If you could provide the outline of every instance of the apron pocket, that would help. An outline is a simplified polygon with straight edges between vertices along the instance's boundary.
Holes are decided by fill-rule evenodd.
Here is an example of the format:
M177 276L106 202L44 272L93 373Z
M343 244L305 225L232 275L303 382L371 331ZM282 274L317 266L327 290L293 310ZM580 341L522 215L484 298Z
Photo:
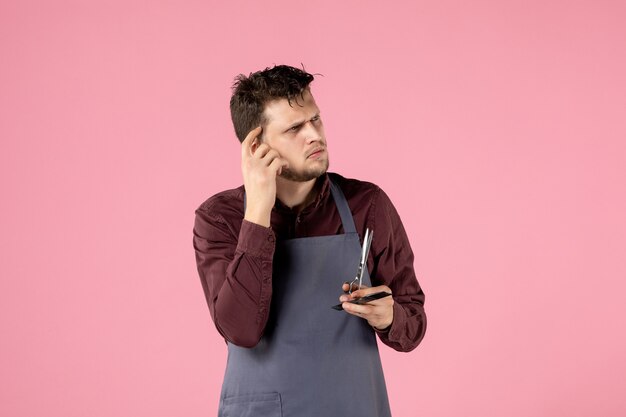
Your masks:
M219 417L282 417L282 413L281 398L279 393L257 393L230 397L226 397L221 401L219 413Z

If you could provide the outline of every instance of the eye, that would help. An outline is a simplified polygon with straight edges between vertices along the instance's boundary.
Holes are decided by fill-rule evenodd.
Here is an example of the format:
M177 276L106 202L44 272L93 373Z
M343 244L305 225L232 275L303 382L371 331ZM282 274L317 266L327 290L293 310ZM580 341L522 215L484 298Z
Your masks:
M299 125L297 125L292 127L287 131L294 132L299 130L301 126Z

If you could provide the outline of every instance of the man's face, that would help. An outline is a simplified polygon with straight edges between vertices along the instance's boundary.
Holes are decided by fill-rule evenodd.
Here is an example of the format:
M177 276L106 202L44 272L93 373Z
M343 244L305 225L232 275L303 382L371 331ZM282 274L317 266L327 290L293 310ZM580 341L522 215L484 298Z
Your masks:
M277 151L288 163L289 167L282 170L281 177L289 180L301 182L312 180L325 173L329 165L329 161L324 130L319 110L308 88L298 100L291 100L291 107L287 99L274 100L266 104L264 114L267 122L263 129L262 137L264 142Z

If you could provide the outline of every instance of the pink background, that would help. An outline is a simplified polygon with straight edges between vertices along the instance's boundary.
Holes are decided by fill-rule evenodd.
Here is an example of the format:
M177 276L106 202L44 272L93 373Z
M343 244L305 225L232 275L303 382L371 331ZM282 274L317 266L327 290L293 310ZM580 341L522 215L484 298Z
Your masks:
M333 2L155 1L0 1L0 175L2 215L0 219L0 415L9 417L215 416L227 351L210 319L195 266L191 238L195 208L212 193L240 185L239 148L229 120L228 102L232 77L277 63L300 64L318 74L313 91L324 115L333 171L379 183L394 200L411 238L419 279L426 291L429 329L421 347L406 355L381 347L392 407L396 416L626 416L626 313L623 300L626 289L626 7L622 1L471 1Z

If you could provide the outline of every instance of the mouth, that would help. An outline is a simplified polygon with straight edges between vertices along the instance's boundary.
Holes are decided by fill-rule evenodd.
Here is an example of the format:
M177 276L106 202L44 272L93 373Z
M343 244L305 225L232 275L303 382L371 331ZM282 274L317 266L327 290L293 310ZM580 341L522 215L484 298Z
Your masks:
M321 147L315 149L310 153L307 156L307 158L313 158L317 157L322 154L325 150L325 149Z

